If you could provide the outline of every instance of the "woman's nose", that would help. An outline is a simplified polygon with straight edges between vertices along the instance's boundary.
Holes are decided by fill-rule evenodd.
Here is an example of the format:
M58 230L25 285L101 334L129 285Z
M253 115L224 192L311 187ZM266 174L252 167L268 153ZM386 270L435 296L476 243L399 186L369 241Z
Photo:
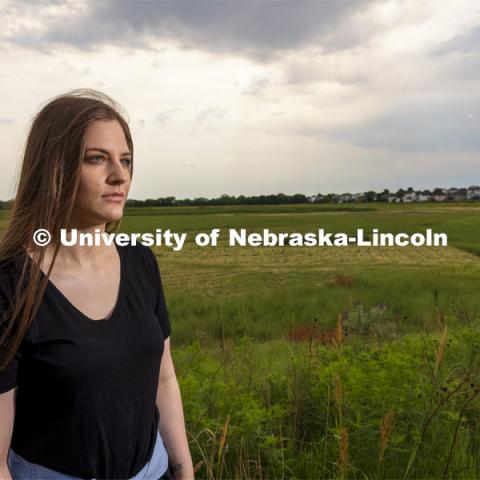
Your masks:
M118 181L118 180L122 180L124 183L128 178L129 173L127 168L121 163L121 159L115 159L115 160L111 162L111 167L110 176Z

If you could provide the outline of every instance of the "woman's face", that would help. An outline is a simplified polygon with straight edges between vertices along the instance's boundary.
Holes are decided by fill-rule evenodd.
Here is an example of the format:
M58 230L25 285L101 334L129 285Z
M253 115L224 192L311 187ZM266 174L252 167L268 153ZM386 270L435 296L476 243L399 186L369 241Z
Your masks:
M81 171L81 176L73 213L75 228L86 228L99 225L118 220L122 217L124 207L131 184L131 176L130 172L132 157L126 141L124 133L119 123L115 120L94 121L86 130L86 148ZM120 193L124 196L111 197L111 193Z

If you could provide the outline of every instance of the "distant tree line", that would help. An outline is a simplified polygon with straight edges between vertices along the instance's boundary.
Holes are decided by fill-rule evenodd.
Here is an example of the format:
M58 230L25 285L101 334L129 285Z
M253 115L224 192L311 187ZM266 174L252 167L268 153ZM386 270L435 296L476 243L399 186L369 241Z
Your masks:
M130 207L163 206L177 206L226 205L248 205L269 204L273 205L278 204L298 204L307 203L307 195L301 194L287 195L279 192L279 194L248 196L243 195L235 196L224 194L217 198L213 198L197 197L193 199L177 199L173 196L142 200L134 200L127 199L126 206Z
M406 189L400 188L395 192L385 189L381 192L370 191L352 194L348 193L339 194L333 193L319 194L308 196L300 193L289 195L283 193L264 195L247 196L243 195L235 196L224 194L216 198L197 197L193 199L177 199L173 196L154 199L138 200L127 200L126 205L131 207L142 206L177 206L226 205L266 205L289 204L320 203L372 202L388 202L397 201L404 202L419 201L480 200L480 187L473 186L466 188L436 188L432 190L423 190L415 191L411 186Z
M133 207L193 206L209 205L213 206L224 205L267 205L290 204L319 203L371 202L385 202L400 201L404 202L417 201L480 200L480 186L472 186L467 188L436 188L432 190L415 191L411 186L406 189L400 188L394 193L385 188L382 192L369 191L358 193L345 193L339 194L333 193L319 194L308 196L299 193L291 195L287 195L283 193L263 195L244 196L246 195L232 196L224 193L220 197L214 198L196 197L192 199L178 199L174 196L162 197L154 199L150 198L143 200L127 199L126 206ZM11 207L13 199L6 201L0 200L0 210L7 210Z

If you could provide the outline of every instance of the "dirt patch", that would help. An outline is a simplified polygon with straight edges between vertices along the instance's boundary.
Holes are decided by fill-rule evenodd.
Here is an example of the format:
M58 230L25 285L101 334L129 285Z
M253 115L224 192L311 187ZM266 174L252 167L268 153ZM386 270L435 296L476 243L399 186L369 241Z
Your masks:
M336 276L326 281L325 285L329 287L339 286L347 288L351 288L353 283L353 278L349 276L339 275Z
M316 325L301 325L296 327L287 333L286 337L290 342L315 341L324 344L336 344L343 343L345 336L348 332L342 325L330 330L323 329Z

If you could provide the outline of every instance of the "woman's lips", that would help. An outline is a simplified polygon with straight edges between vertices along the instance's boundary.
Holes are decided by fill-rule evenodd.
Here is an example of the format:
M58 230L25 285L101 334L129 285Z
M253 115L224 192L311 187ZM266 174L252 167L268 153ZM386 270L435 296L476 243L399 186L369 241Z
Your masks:
M102 198L110 202L120 203L123 202L124 198L124 194L120 194L116 193L118 194L111 194L102 196Z

